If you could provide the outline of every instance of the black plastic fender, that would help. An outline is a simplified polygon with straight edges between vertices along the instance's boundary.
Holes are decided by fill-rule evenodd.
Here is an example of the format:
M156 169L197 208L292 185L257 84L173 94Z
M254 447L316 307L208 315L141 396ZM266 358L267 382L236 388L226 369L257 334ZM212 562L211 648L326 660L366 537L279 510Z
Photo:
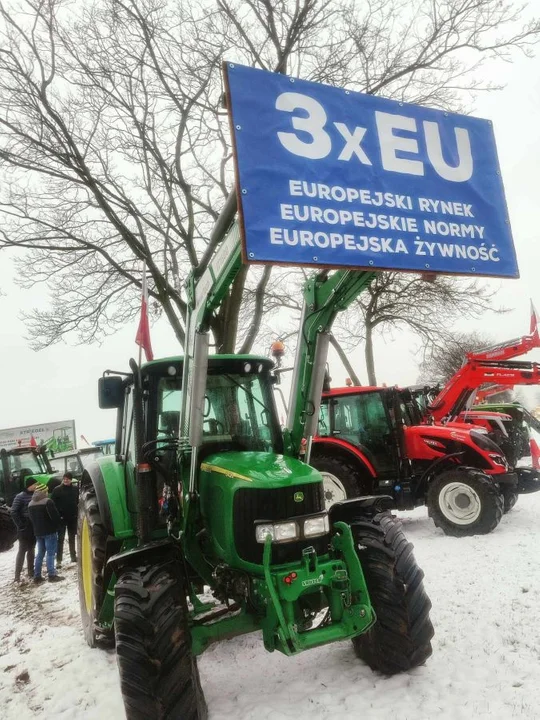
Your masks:
M372 517L379 513L394 507L394 499L388 495L371 495L338 502L332 505L329 510L329 517L330 525L340 521L346 523L350 523L360 517Z
M93 463L84 469L80 485L80 491L82 492L86 486L90 485L94 488L101 518L109 535L114 535L114 530L108 497L106 490L102 473L98 463Z
M179 562L181 558L179 545L170 538L159 540L151 541L131 549L116 554L110 557L107 562L107 566L110 567L118 574L118 569L127 566L138 566L149 564L161 563L166 561Z
M540 471L532 468L516 468L515 472L516 472L518 480L517 485L517 490L518 494L528 494L536 492L540 490Z

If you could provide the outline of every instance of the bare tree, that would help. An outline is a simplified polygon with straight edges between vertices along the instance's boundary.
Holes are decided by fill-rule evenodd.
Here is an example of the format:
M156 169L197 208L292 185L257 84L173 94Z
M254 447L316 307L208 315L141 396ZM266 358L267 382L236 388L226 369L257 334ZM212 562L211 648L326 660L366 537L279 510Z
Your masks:
M432 346L431 351L420 365L420 381L445 383L448 379L458 371L465 361L467 353L478 351L494 344L493 339L486 335L474 331L454 333L447 337L446 341Z
M441 277L434 282L427 281L420 275L395 272L380 272L370 286L358 299L352 309L338 321L336 332L346 348L350 351L362 341L364 345L366 367L369 385L376 385L376 374L374 352L374 339L377 334L391 333L395 330L409 329L421 340L423 356L438 352L442 348L446 348L455 336L451 332L451 326L456 319L478 317L486 311L504 312L504 308L493 307L494 291L480 281Z
M209 241L210 229L233 183L227 121L221 106L221 61L226 59L432 106L459 109L467 91L481 90L475 72L484 61L496 58L509 59L514 49L528 53L539 36L538 22L520 23L521 8L503 0L421 0L401 4L386 0L362 3L351 0L194 0L190 3L171 0L0 0L0 248L17 249L18 276L23 286L45 283L52 294L49 307L36 309L26 317L34 348L46 347L73 333L80 342L90 342L129 322L137 312L143 260L146 264L154 313L164 313L181 344L184 338L185 303L180 289L190 269L204 267L214 248ZM271 318L280 304L297 309L293 272L277 279L277 270L244 269L211 326L217 348L250 350L265 316Z

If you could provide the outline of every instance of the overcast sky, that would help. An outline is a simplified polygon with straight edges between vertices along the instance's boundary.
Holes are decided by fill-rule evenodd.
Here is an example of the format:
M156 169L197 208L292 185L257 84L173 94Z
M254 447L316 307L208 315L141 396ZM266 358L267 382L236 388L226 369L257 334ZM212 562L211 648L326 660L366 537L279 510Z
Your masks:
M21 290L13 284L13 266L7 254L0 255L0 288L5 294L0 300L2 324L2 352L0 357L3 384L0 409L0 428L75 418L77 436L83 434L90 441L112 437L114 433L114 411L101 411L97 406L97 379L105 369L126 370L129 357L138 355L134 342L136 323L108 339L102 345L78 346L63 343L39 352L29 350L26 329L19 317L21 310L48 305L48 297L43 288ZM526 59L520 57L512 64L491 65L487 72L497 82L506 82L505 90L478 97L473 114L493 121L521 276L520 280L491 281L498 289L496 303L514 309L504 316L487 314L477 323L463 323L459 329L478 329L502 341L528 332L530 298L540 307L540 234L540 58ZM378 382L409 384L417 382L420 348L418 340L404 333L391 338L377 339L375 348ZM178 347L164 320L152 326L152 339L156 357L178 354ZM330 361L334 384L342 384L347 373L334 361ZM361 349L355 359L361 380L366 379ZM540 360L540 349L529 358Z

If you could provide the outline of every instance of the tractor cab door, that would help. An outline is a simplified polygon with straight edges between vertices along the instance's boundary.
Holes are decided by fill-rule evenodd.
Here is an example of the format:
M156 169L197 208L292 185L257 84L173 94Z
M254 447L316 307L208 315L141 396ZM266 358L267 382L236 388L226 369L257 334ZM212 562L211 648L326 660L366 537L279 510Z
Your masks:
M359 449L369 460L380 478L389 477L395 478L399 466L398 454L394 430L389 412L381 391L372 391L332 397L329 406L332 430L332 436L350 443Z

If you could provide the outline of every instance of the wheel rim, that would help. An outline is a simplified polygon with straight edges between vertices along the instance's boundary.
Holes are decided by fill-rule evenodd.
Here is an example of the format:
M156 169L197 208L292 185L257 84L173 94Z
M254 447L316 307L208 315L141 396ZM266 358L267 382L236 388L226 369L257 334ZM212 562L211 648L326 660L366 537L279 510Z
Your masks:
M85 516L82 523L81 538L81 555L82 579L85 602L86 609L89 615L92 610L92 562L91 541L89 524Z
M476 491L469 485L459 482L452 482L444 486L441 490L439 496L439 506L442 513L448 520L457 525L467 525L476 521L479 517L481 513L482 507L480 498Z
M321 474L323 478L323 486L325 502L325 506L327 509L333 504L347 499L347 494L343 484L335 475L321 470Z

